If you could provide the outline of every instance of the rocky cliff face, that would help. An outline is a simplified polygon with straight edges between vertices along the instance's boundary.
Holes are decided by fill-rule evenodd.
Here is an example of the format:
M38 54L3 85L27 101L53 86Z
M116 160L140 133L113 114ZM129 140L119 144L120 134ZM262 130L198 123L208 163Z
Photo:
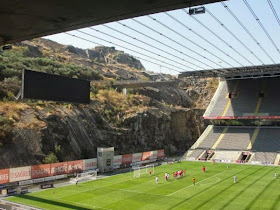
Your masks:
M165 108L164 110L156 108L148 108L141 112L137 112L129 117L124 118L119 126L116 127L109 123L107 119L100 115L95 106L74 106L70 109L64 106L58 105L52 105L50 110L49 106L43 109L36 107L26 107L19 115L17 120L14 124L12 143L3 145L0 149L0 166L1 168L25 165L40 164L50 151L54 152L60 161L72 160L86 158L96 157L96 147L115 147L115 154L122 154L154 150L164 148L167 154L180 154L187 150L201 134L204 128L204 124L200 117L203 113L203 110L196 109L176 108ZM61 148L57 152L56 148ZM37 124L33 125L36 120Z
M168 155L175 155L185 152L196 140L203 131L205 126L201 118L205 109L215 90L215 81L211 80L196 81L187 79L181 80L179 86L168 87L150 87L131 90L129 94L125 96L108 87L92 86L91 105L76 105L48 102L36 101L14 102L12 95L19 89L20 81L4 72L14 72L17 76L17 69L11 71L9 66L0 67L0 79L0 96L3 101L0 104L0 162L0 168L15 167L27 165L41 164L50 153L54 153L59 161L64 161L96 157L96 148L114 146L116 154L122 154L154 150L163 148ZM128 79L142 79L149 80L142 64L131 56L111 48L98 47L94 49L86 50L61 45L48 40L41 39L17 45L29 48L24 51L25 60L21 61L25 65L33 64L38 61L38 68L47 69L47 63L53 67L69 63L88 67L84 70L90 72L91 68L98 70L104 80L109 78ZM42 60L33 60L42 57L52 58L56 61ZM8 55L3 55L0 59L6 60ZM70 66L73 72L76 67ZM12 67L17 68L17 64Z

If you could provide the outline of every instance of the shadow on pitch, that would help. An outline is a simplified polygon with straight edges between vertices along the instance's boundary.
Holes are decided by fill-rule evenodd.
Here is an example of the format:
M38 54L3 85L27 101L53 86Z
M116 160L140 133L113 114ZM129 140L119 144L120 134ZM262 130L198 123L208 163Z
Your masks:
M229 187L225 187L224 189L219 191L219 193L214 194L207 200L202 203L200 203L200 205L195 208L199 208L206 204L211 200L212 200L219 195L225 193L227 190L236 185L237 184L232 183ZM246 176L240 179L239 179L238 183L239 182L249 176L257 172L258 171L262 170L265 167L261 167L263 168L259 168L258 170L252 172ZM228 177L231 179L232 179L232 177ZM238 174L242 172L242 171L238 173ZM213 186L215 186L214 184Z
M216 186L217 185L213 185L209 187L203 191L200 192L180 202L176 204L169 208L170 209L176 208L180 205L193 198L196 197L201 194L204 193L212 188ZM243 170L237 173L236 174L236 175L241 173L252 168L253 166L246 168ZM224 182L229 179L233 179L232 178L231 176L221 181L220 183ZM201 206L208 202L208 200L201 205L199 206Z
M266 187L253 199L255 200L253 200L249 203L245 209L249 209L263 194L267 191L270 186L274 183L275 179L272 179L268 185L266 185ZM280 194L272 206L271 209L274 209L279 201L280 197Z
M254 180L253 181L250 185L246 186L246 188L239 192L238 195L235 196L220 208L220 209L224 209L225 208L232 202L242 195L242 193L243 193L247 190L253 185L257 182L255 181L257 181L273 171L274 170L276 169L273 168L260 177L258 177ZM252 202L247 206L248 207L244 209L247 209L252 203ZM246 178L245 176L243 179ZM250 176L252 174L251 172ZM274 181L273 179L272 181ZM233 184L232 186L234 186Z
M280 194L273 204L271 208L272 209L276 209L277 204L279 203L280 205Z
M14 196L17 197L19 197L23 199L30 200L42 203L45 203L53 205L62 207L70 209L81 210L90 210L87 208L83 208L79 206L69 204L61 202L50 200L42 198L35 197L31 195L27 194L23 194L25 195Z

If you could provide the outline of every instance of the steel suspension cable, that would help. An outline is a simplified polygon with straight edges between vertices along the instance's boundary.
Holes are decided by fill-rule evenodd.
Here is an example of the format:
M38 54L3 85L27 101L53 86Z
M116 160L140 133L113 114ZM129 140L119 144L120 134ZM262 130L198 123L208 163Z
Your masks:
M130 49L128 48L104 39L97 37L82 31L78 30L75 30L83 34L90 36L94 38L99 39L102 41L109 43L122 48L138 54L149 58L171 66L173 66L184 71L189 71L181 68L173 65L169 63L150 56L142 53L135 50ZM98 43L87 39L79 36L68 33L65 34L67 34L80 39L86 41L99 45L104 46L104 45ZM180 72L182 71L175 70L169 67L164 66L166 68L167 68L174 71ZM163 66L163 65L157 63L153 63L155 64L161 66ZM194 69L190 68L193 70L196 70ZM149 61L150 62L152 63L153 62Z
M257 56L256 55L253 51L246 46L234 33L227 27L212 13L207 9L205 10L209 13L212 18L216 20L216 22L217 22L232 36L246 49L260 62L264 65L264 62ZM247 59L247 58L242 55L241 56L245 59L253 66L256 66L251 62Z
M185 53L171 46L166 44L163 42L159 41L159 40L152 37L146 34L142 33L142 32L131 27L125 24L119 22L115 22L127 28L144 36L148 38L165 46L175 51L181 53L179 54L185 55L185 56L197 61L198 62L203 64L211 68L212 68L212 67L205 63ZM224 67L220 65L215 63L216 62L210 61L213 63L217 65L222 68ZM141 24L140 22L139 24Z
M213 47L221 52L227 56L229 55L224 51L205 38L198 33L193 30L184 23L183 23L176 18L170 14L166 12L165 13L166 15L181 25L186 28L190 31L197 35L198 36ZM238 54L244 58L246 60L252 65L254 65L253 63L248 60L246 59L248 58L246 58L238 52Z
M268 3L277 21L280 27L280 20L274 7L271 1L272 0L267 0Z
M177 40L172 39L169 37L159 32L143 23L137 20L133 19L132 20L143 26L160 35L173 42L190 51L201 57L202 57L207 60L220 66L220 65L216 63L210 59L200 54L188 47L187 47L181 43L176 41ZM229 63L227 62L225 63L232 67L234 67ZM221 60L220 58L215 55L214 56L220 60ZM202 48L205 52L207 50L203 48Z
M274 64L276 64L274 60L272 58L262 46L258 41L250 32L245 26L230 9L224 2L221 2L221 3L224 7L231 15L239 24L245 31L253 40L266 55Z
M126 41L121 39L114 36L101 31L97 29L89 27L91 28L88 28L92 30L108 36L120 41L121 41L127 44L131 45L135 47L143 50L155 55L163 58L172 62L176 63L180 65L185 66L189 68L192 68L183 64L173 60L161 55L156 53L152 51L139 46ZM90 34L86 34L89 35L90 37ZM93 36L96 38L98 37Z
M226 42L226 41L213 31L207 26L203 23L193 16L191 16L194 20L206 29L212 34L225 44L230 48L236 52L238 53L240 53L236 51L233 47L234 46L232 46ZM244 65L231 56L229 54L228 57L229 57L241 66L243 67ZM188 13L184 8L183 10L187 15Z
M106 25L103 25L104 27L109 28L109 29L119 33L132 39L137 40L137 41L149 46L153 48L163 52L170 55L171 56L181 60L202 69L206 69L202 67L197 65L182 58L178 56L171 54L165 50L164 50L153 45L139 39L123 32Z
M213 53L202 47L198 44L186 37L176 31L170 27L156 19L157 18L154 18L148 15L148 17L156 22L161 25L168 29L179 36L195 45L196 46L202 49L210 54L215 57L219 59L221 59L218 56ZM242 66L241 62L240 64L237 60L234 61L238 63ZM228 55L228 57L232 58L231 57L231 56ZM228 62L227 64L229 64Z
M280 54L280 50L279 49L268 32L257 16L247 1L248 0L243 0L243 1L247 7L258 23L262 29L263 30L270 41L275 48L278 53Z
M179 72L177 73L182 73L182 72L171 68L163 65L161 64L156 63L152 61L150 61L146 59L136 56L133 56L133 57L143 60L147 62L152 63L156 65L161 66L172 71ZM67 32L64 33L66 34L76 38L89 42L97 45L107 47L99 43L95 42L91 40L86 39L82 37L72 34L71 34Z

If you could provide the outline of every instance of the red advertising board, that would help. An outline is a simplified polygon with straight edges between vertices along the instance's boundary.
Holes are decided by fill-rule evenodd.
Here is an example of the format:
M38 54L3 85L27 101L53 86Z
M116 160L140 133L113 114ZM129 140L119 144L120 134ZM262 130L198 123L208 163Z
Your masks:
M132 154L124 154L126 155L122 155L122 164L130 164L132 161L132 156L133 158Z
M59 163L55 163L51 164L51 176L55 175L66 174L67 172L67 162L63 162Z
M73 173L82 172L84 169L83 164L84 166L83 161L84 160L78 160L74 161L69 161L67 162L68 166L68 173Z
M148 152L143 152L142 155L142 161L149 160L150 160L151 151L150 153L150 151Z
M209 117L203 117L203 119L208 119L212 120L216 119L220 120L221 119L280 119L280 116L213 116Z
M46 177L51 175L51 165L49 164L43 164L41 165L35 165L31 166L31 178L34 179Z
M163 158L165 157L164 150L164 149L160 150L157 150L157 157L158 159Z
M4 169L0 170L0 184L4 184L9 182L9 169Z
M119 156L114 156L114 166L118 166L122 164L122 155L117 155Z

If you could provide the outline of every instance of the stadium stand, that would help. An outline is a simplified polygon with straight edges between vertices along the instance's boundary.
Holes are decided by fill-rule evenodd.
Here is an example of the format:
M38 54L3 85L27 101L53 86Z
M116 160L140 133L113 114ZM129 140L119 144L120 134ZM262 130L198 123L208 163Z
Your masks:
M253 157L252 159L252 163L256 162L260 162L262 164L274 164L277 154L278 153L266 152L256 152Z
M254 116L255 110L258 100L258 94L260 90L261 86L260 81L261 83L261 80L255 79L252 79L248 80L240 80L236 91L237 95L236 97L232 98L230 105L226 113L225 112L225 116ZM238 82L236 81L230 81L233 82Z
M196 159L197 159L204 150L202 149L197 149L192 152L194 153L190 153L192 154L188 157L192 157Z
M225 93L229 92L228 91L228 88L227 83L225 80L221 80L219 83L217 90L216 90L214 95L203 116L220 116L223 111L223 107L224 108L226 104L226 100L221 99L219 98L223 96L226 97ZM216 104L219 102L217 101L222 102L224 103L219 106L221 107L216 107Z
M264 127L266 128L261 128L257 138L256 139L252 147L252 151L253 150L261 152L275 152L273 153L280 151L280 128L278 127Z
M240 156L241 152L239 151L216 151L214 157L213 155L213 159L216 161L227 162L232 162L236 161L239 156Z
M220 127L214 126L212 130L209 133L202 143L197 147L200 149L211 149L212 147L215 143L223 131L225 127L223 126L218 126Z
M229 162L235 161L239 163L242 158L241 156L244 151L254 154L250 160L253 163L259 162L261 164L274 164L277 155L280 151L280 143L279 139L280 133L280 127L267 127L245 126L213 126L210 132L209 129L203 140L188 156L194 159L204 160L204 156L205 152L213 149L214 155L211 159ZM246 157L246 162L250 159Z
M220 81L219 85L216 91L214 96L211 101L204 115L205 116L222 116L224 110L228 102L228 94L234 87L234 82L232 81Z
M269 79L265 79L266 83L266 87L264 93L264 97L260 106L259 112L259 116L279 116L280 114L280 106L275 106L279 104L280 104L279 90L280 86L280 79L278 78L271 78Z
M243 70L238 77L237 69L233 81L231 77L223 76L215 93L203 116L204 119L217 120L239 119L246 120L250 125L252 119L270 119L273 125L273 120L280 119L280 96L279 92L280 88L280 74L270 74L264 73L264 68L259 68L254 77L247 68ZM229 162L236 161L237 163L270 164L280 165L280 127L248 126L213 126L210 128L209 126L199 139L186 154L186 158L190 157L197 160L205 160L214 159L223 162ZM217 73L222 75L226 71L222 70L217 70ZM229 70L225 74L232 74ZM243 78L242 74L248 75ZM211 71L205 73L211 73ZM198 74L196 72L192 74Z
M280 78L264 78L262 79L231 80L225 81L221 81L218 88L207 109L204 115L204 118L213 118L217 117L221 118L226 117L252 117L257 116L261 117L266 116L280 116L280 107L274 105L280 103L279 93L280 83Z
M250 142L250 140L254 132L255 128L240 127L236 128L234 127L230 127L225 134L221 142L220 142L216 148L218 150L246 150Z

